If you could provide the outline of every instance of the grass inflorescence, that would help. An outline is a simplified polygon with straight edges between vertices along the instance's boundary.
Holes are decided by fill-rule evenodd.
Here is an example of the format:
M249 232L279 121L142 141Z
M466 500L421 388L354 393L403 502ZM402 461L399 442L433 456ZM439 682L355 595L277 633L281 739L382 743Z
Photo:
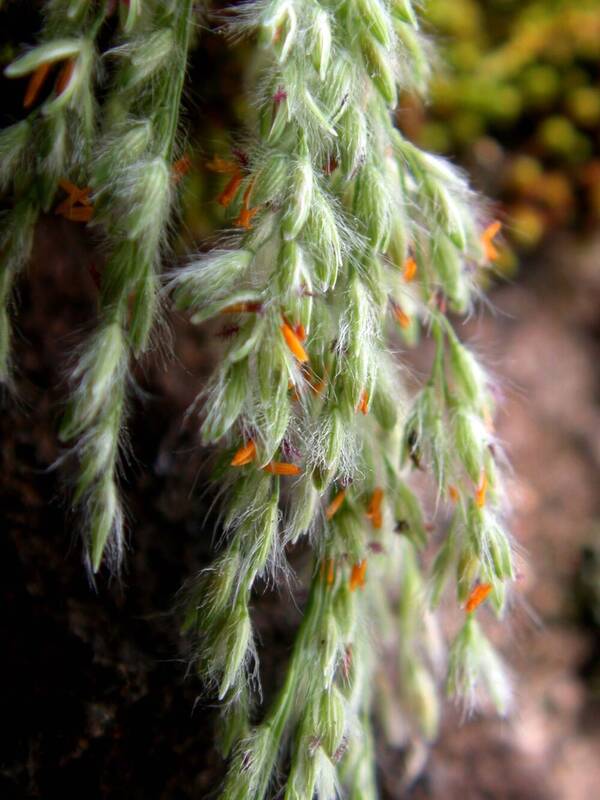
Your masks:
M399 702L423 739L435 737L440 716L439 689L445 670L448 693L473 707L485 688L503 714L511 703L506 671L475 617L484 602L501 617L514 573L513 545L505 528L506 503L493 424L497 392L475 351L461 342L446 314L468 315L477 299L476 271L494 258L498 223L487 221L463 174L446 161L416 148L393 125L399 90L425 91L432 57L410 0L346 0L340 4L302 0L251 1L233 10L225 27L230 36L253 35L258 45L244 149L213 157L206 166L224 179L218 202L226 209L231 229L225 246L191 258L167 283L168 300L198 323L219 315L231 322L225 350L200 400L202 441L220 451L218 474L222 497L222 547L214 562L189 588L184 630L195 638L193 667L222 704L222 750L231 759L222 798L265 798L278 787L286 799L376 798L372 714L388 681L380 667L392 649ZM119 2L119 39L104 56L110 77L103 77L94 38L115 3L51 2L41 44L8 67L9 76L33 75L25 97L28 117L0 134L0 152L7 154L0 176L15 198L3 243L2 373L8 377L8 302L11 280L28 256L37 213L52 207L60 187L62 216L98 226L108 253L100 280L98 323L74 362L71 400L60 431L80 458L74 498L84 511L87 560L95 573L105 558L118 565L123 544L123 518L117 477L132 360L147 350L158 315L159 276L173 203L176 135L193 10L191 3ZM305 538L313 553L309 596L280 690L259 718L260 673L251 606L258 580L277 587L287 579L286 546ZM398 340L411 345L423 329L433 337L434 351L430 374L412 400L392 348ZM446 670L434 613L449 582L466 619L452 644ZM452 520L437 547L410 478L414 470L428 473L437 503ZM62 64L52 96L35 107L38 88L56 62ZM105 88L101 119L95 119L95 80ZM19 166L33 148L37 154L24 178Z

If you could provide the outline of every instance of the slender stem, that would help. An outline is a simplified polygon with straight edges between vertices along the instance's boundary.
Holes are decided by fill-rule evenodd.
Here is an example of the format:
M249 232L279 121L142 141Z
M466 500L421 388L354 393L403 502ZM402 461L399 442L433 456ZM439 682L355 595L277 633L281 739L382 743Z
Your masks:
M271 728L274 742L281 742L286 725L293 711L300 666L302 661L301 657L311 630L321 615L324 604L324 585L318 569L316 568L303 618L295 641L293 650L288 667L285 681L268 715L261 725ZM271 763L265 764L256 798L262 798L268 787L278 753L277 748L272 748L272 754Z
M181 0L177 5L175 29L175 50L179 57L179 64L173 70L174 79L166 82L165 100L164 105L166 109L164 116L166 123L160 137L159 153L168 162L172 159L179 119L180 106L184 83L191 32L191 27L193 0Z

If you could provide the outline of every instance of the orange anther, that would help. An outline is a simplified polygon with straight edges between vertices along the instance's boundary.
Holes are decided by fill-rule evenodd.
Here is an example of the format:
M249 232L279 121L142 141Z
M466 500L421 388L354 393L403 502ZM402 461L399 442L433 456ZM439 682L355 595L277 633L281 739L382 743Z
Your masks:
M353 565L350 578L349 585L350 591L352 592L359 588L363 588L365 584L365 580L367 564L366 560L363 560Z
M59 180L59 185L68 195L55 209L55 214L60 215L71 221L84 222L89 222L93 215L93 209L90 197L91 187L86 187L80 188L65 178Z
M75 67L75 59L69 59L63 65L58 75L55 87L56 94L59 95L63 93L67 87L72 77Z
M177 183L190 171L192 164L190 157L185 153L183 156L173 163L171 170L173 183Z
M221 174L229 174L233 175L239 173L239 167L236 162L222 158L220 156L214 155L212 160L206 163L206 168L213 172Z
M304 327L302 323L299 323L294 326L294 331L301 342L304 342L306 339L306 332Z
M223 314L246 313L259 313L262 309L262 304L258 302L239 302L223 308L221 312Z
M275 475L297 475L301 473L301 468L294 464L283 462L272 461L263 468L264 471Z
M467 600L465 607L467 613L471 613L485 600L492 590L492 585L489 583L482 583L484 584L479 584L472 589Z
M372 495L366 513L367 518L371 520L372 524L375 529L381 529L383 518L381 508L383 497L383 491L380 487L376 487Z
M360 399L359 404L356 410L361 412L363 415L367 415L369 410L369 394L367 390L363 390Z
M459 498L459 493L457 489L454 485L449 485L448 488L448 492L450 500L455 503L458 502Z
M91 187L88 186L80 188L67 179L61 178L58 183L59 187L63 189L68 194L68 198L71 202L71 204L80 203L87 206L92 204L89 196L91 192Z
M238 467L246 465L252 462L256 457L256 445L251 439L248 443L240 447L236 452L230 464L231 466Z
M218 197L217 202L225 208L229 206L234 199L240 187L243 177L239 169L234 173L224 189Z
M36 100L52 66L53 65L49 62L42 64L34 71L29 80L23 102L23 107L26 109L30 108Z
M326 563L326 582L328 586L333 585L335 577L335 562L333 558L329 558Z
M394 310L396 320L402 329L409 329L411 322L409 315L404 312L400 307L396 307Z
M417 270L417 264L416 260L412 257L408 257L404 263L404 268L403 277L406 282L411 282L414 278L416 274Z
M254 183L254 177L248 185L244 193L243 198L242 209L234 224L238 227L242 227L249 231L252 227L251 222L253 217L258 213L259 209L258 207L252 208L249 207L249 201Z
M478 508L483 508L485 504L487 488L488 488L488 481L487 474L483 470L481 477L479 485L476 489L475 496L475 503Z
M308 362L309 360L308 356L300 340L295 332L287 322L284 322L280 327L280 329L287 345L290 350L299 362L304 363Z
M237 227L243 228L246 230L252 230L252 220L254 216L259 212L259 208L257 207L249 209L243 207L239 214L234 223Z
M501 231L501 225L500 221L496 220L489 225L488 225L481 235L480 240L487 261L493 261L497 259L499 255L499 253L493 242L494 237Z
M328 382L324 379L321 379L311 384L311 388L315 395L321 395L323 392Z
M337 493L328 506L325 513L328 520L332 519L332 518L337 512L341 506L345 498L345 490L342 490Z

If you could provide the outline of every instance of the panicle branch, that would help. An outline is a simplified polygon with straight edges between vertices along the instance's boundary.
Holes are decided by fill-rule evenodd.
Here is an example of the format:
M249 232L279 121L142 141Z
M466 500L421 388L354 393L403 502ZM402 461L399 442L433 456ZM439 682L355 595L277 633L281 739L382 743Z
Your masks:
M237 321L203 403L202 438L223 448L235 488L224 495L225 545L216 568L201 574L191 606L199 629L199 673L218 685L227 726L239 734L222 797L266 797L275 780L282 746L286 741L290 767L281 796L336 798L342 784L362 797L375 797L369 718L376 661L369 652L399 627L398 669L404 708L427 740L435 737L440 713L437 697L442 662L433 623L422 626L452 573L471 630L476 607L487 599L500 615L514 571L511 544L503 524L504 501L493 429L494 385L474 353L457 338L445 312L469 313L477 296L476 271L488 261L498 226L484 229L478 205L463 175L446 161L416 148L395 129L392 117L400 87L424 90L431 61L410 0L347 0L337 5L296 0L246 3L227 27L233 36L253 32L260 42L259 71L251 100L257 116L245 151L230 160L216 156L208 167L228 177L219 199L238 232L229 248L204 255L171 279L173 302L198 322L223 313ZM282 567L282 546L306 535L316 555L312 588L282 691L260 725L251 727L247 678L257 676L257 657L251 632L250 588L267 564ZM407 483L410 469L430 471L439 501L453 509L452 523L435 559L431 583L422 573L420 553L430 542L420 503ZM499 680L501 665L480 632L476 647L459 645L463 632L452 649L449 690L470 699L481 681ZM430 378L411 404L388 350L392 336L413 344L424 326L436 341ZM265 471L282 474L282 520L271 491L258 491ZM390 579L396 587L396 614L380 585ZM235 649L228 646L234 625L239 626ZM491 694L503 710L502 692Z

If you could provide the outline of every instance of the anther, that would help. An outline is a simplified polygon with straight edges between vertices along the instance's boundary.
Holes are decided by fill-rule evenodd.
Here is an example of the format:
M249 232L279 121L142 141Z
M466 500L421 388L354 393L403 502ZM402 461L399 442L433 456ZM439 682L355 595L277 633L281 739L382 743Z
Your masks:
M238 467L246 465L252 462L256 457L256 445L251 439L248 443L240 447L236 452L230 464L231 466Z
M494 237L501 231L501 225L500 221L496 220L489 225L488 225L481 235L480 240L487 261L494 261L499 257L499 253L493 242Z
M325 513L328 520L331 520L337 512L343 503L345 498L345 490L342 490L337 493L328 506Z
M471 613L485 600L492 590L492 585L489 583L482 583L484 584L479 584L473 588L468 597L465 607L466 613Z
M52 64L48 62L40 65L32 74L29 80L23 102L23 107L26 109L30 108L35 102L46 80L52 65Z
M57 78L55 89L57 95L61 95L65 90L70 82L75 68L75 59L68 59L61 69Z
M416 274L417 270L417 262L413 257L409 257L405 260L404 265L403 277L406 282L411 282L414 278Z
M292 328L287 322L283 322L280 328L286 343L291 352L300 363L305 363L309 361L308 356L298 336Z
M359 562L353 565L350 578L349 587L351 592L355 591L358 588L364 588L365 582L367 563L365 558Z
M402 309L398 303L391 299L392 310L395 318L400 327L405 330L409 327L411 323L411 319L409 315Z
M361 394L360 400L356 410L361 412L363 415L367 415L369 410L369 394L367 390L363 390Z
M381 508L383 497L383 490L378 486L373 492L366 513L367 518L371 520L372 524L375 529L381 529L383 520Z
M281 475L283 476L288 475L297 475L301 474L301 468L294 464L283 462L272 461L263 468L263 470L268 473L275 475Z
M480 482L476 489L475 496L475 503L478 508L482 508L485 506L487 487L488 489L488 480L487 475L484 470L481 475Z

